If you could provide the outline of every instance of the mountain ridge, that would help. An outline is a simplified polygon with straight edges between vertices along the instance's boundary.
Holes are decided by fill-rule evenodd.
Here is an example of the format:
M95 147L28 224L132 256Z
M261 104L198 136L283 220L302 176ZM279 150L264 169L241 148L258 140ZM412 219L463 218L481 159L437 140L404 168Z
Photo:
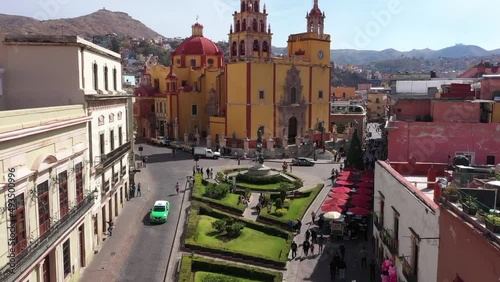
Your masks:
M13 34L34 34L57 35L78 35L87 38L91 38L96 35L113 34L124 37L126 36L134 38L154 38L159 36L165 37L129 15L123 12L101 9L93 13L73 18L58 19L41 21L33 18L15 15L0 14L0 33ZM437 50L432 50L428 48L422 49L415 49L408 51L399 51L392 48L388 48L380 51L372 50L334 49L330 50L331 58L336 64L343 65L349 64L358 65L387 60L395 60L404 57L412 57L428 59L472 57L483 57L500 54L500 48L489 51L475 45L468 45L459 44L452 46ZM286 54L286 47L273 47L274 54ZM170 36L171 39L176 36Z

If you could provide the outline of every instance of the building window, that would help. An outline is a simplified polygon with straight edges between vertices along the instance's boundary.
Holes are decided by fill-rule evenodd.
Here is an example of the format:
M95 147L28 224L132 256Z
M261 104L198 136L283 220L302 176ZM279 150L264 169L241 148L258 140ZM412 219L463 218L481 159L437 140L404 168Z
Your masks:
M68 276L71 272L71 264L70 245L70 239L67 239L63 244L63 263L64 273L64 277Z
M255 52L259 52L260 47L259 44L258 40L254 40L253 45L253 51ZM255 21L255 25L257 24Z
M198 106L196 105L192 105L191 112L192 116L197 116L198 114Z
M380 215L379 222L381 226L384 226L384 214L385 204L385 200L383 199L381 199L380 204Z
M105 154L105 138L104 133L100 133L100 138L99 142L100 148L100 154L101 156Z
M50 217L49 194L49 189L48 180L44 181L44 182L37 185L38 205L39 228L40 235L46 232L50 227L51 222L50 221Z
M122 127L119 127L118 130L119 146L123 145L123 136Z
M419 252L419 244L418 239L417 237L413 235L412 238L412 259L411 263L412 273L413 275L417 276L418 272L418 268Z
M197 63L196 64L196 59L191 59L190 62L191 67L196 67Z
M187 84L187 80L182 80L181 85L183 87L187 86L188 82Z
M118 183L120 176L119 171L117 170L115 170L115 166L113 164L112 171L113 176L113 180L114 186L117 182Z
M96 63L94 63L93 66L93 82L94 90L98 91L98 67Z
M113 88L116 92L117 90L117 71L115 67L113 70Z
M105 90L108 90L109 86L108 88L108 68L106 65L104 68L104 82Z
M214 62L214 60L210 58L207 60L207 61L209 65L212 65Z
M295 87L292 87L290 93L290 103L292 104L296 104L297 102L297 91Z
M456 151L455 156L463 156L467 158L469 160L470 164L474 164L474 160L475 154L474 152L457 152Z
M111 146L110 150L113 151L115 149L114 138L115 137L114 134L114 130L110 130L110 148Z
M76 202L79 203L84 200L83 181L83 166L81 162L75 165L75 177L76 197Z
M323 91L319 91L318 94L318 99L323 99Z
M15 230L16 236L13 243L14 245L13 249L15 254L19 254L22 250L26 248L27 244L26 235L26 222L25 213L24 192L15 197L15 205L16 203L15 210L12 217L11 214L11 223L15 218Z
M342 97L345 98L346 98L346 93L344 91Z
M105 122L105 118L102 114L100 117L99 115L98 121L98 125L100 126L104 125Z
M260 90L259 93L259 99L262 100L263 100L265 96L264 93L265 95L264 91L265 90Z
M59 198L59 206L60 210L59 214L60 218L64 217L68 212L69 211L68 202L68 194L67 175L67 171L64 171L58 174Z
M155 106L153 103L150 107L150 112L153 113L155 112Z
M376 104L380 103L380 102L379 98L376 98L375 103L378 103Z
M393 230L394 234L393 238L397 241L399 241L399 219L400 215L395 209L394 211L394 221Z

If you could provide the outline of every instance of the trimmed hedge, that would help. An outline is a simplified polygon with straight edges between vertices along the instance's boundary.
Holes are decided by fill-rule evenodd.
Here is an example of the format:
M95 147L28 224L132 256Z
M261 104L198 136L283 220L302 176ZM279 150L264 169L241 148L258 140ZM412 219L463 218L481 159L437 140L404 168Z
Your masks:
M213 199L205 196L201 194L201 189L200 185L205 185L209 183L205 180L204 180L201 174L196 174L195 179L194 188L192 194L192 199L199 200L197 201L203 202L215 207L240 215L242 215L245 209L246 209L246 205L236 203L232 204L225 202L222 200Z
M325 184L319 184L314 188L308 191L300 192L303 196L300 198L309 197L310 199L307 205L301 206L301 209L297 217L298 218L302 219L309 207L314 201L319 193L323 188ZM289 229L289 225L290 219L288 219L276 216L263 211L262 211L258 217L258 221L260 221L275 224L283 228Z
M178 282L192 282L192 276L195 272L202 271L233 276L239 278L245 278L267 282L281 282L283 279L283 274L280 272L271 271L248 266L240 265L198 257L192 257L188 255L182 255L181 266Z
M191 207L186 230L186 235L184 245L187 248L194 250L227 256L233 258L238 258L246 261L273 265L277 267L284 268L288 260L289 251L294 237L292 233L283 230L279 228L248 220L236 217L222 211L216 210L205 204L201 203L193 202ZM253 229L267 234L285 239L286 243L283 247L280 253L280 257L277 259L265 256L259 256L251 254L246 254L237 252L230 249L220 248L215 248L196 242L195 238L198 221L198 215L205 215L220 219L230 217L245 224L245 227Z

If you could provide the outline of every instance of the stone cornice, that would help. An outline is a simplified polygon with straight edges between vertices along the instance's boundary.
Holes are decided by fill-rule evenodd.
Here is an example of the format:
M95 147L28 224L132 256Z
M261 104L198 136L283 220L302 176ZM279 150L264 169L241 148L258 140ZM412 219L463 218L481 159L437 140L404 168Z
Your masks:
M32 127L19 130L9 131L11 132L0 133L0 142L3 142L15 139L18 139L45 132L59 129L88 122L91 121L92 117L86 116L73 119L61 121L56 122Z

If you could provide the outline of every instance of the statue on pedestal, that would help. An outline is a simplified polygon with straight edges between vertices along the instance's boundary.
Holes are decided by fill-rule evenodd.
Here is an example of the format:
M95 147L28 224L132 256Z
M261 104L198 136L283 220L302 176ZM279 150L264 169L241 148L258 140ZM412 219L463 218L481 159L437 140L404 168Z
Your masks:
M262 152L262 146L263 142L262 137L264 134L264 127L262 126L260 126L257 132L257 142L256 147L257 145L256 152L256 156L258 163L263 164L264 162L264 160Z

